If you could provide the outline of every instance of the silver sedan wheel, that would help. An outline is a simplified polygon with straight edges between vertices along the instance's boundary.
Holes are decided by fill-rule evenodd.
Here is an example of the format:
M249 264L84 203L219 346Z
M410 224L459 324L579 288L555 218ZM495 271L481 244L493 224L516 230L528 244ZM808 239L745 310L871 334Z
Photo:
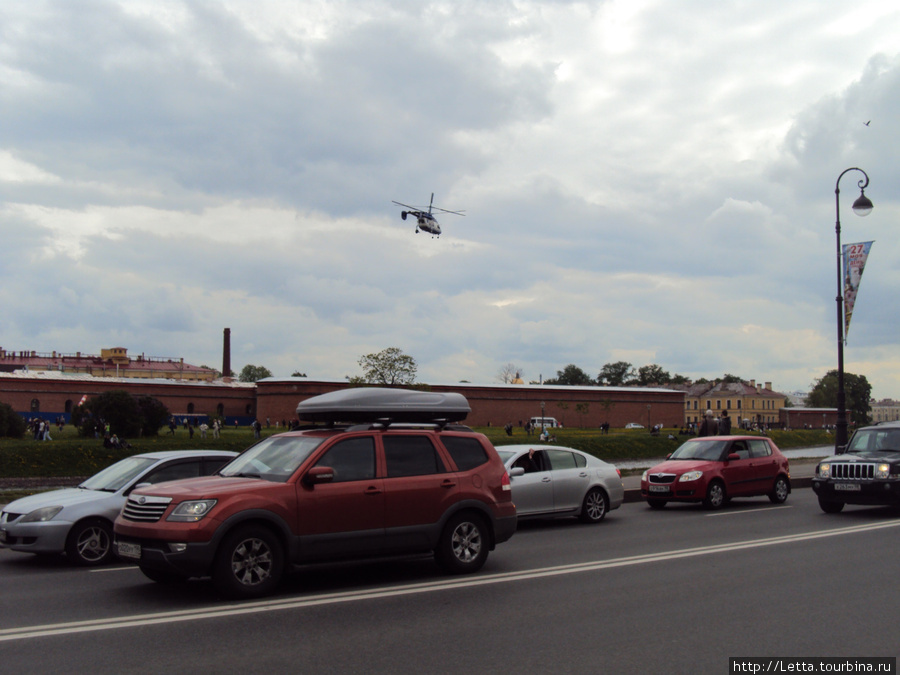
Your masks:
M580 517L583 522L592 523L600 522L605 516L608 510L606 498L602 490L595 487L588 492L584 499Z
M110 527L101 521L89 521L76 524L70 532L65 548L67 556L78 565L91 566L104 564L112 559L112 535Z

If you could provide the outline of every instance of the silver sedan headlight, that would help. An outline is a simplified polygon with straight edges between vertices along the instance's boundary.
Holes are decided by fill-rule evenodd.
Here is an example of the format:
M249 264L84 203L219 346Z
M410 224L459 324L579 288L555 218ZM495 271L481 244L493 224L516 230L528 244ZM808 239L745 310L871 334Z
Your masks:
M31 522L45 522L54 518L63 508L63 506L50 506L36 509L24 516L20 522L24 523Z
M697 470L693 470L695 471L690 471L683 474L679 477L679 482L687 482L699 480L702 476L704 472Z
M168 521L179 522L196 522L200 520L210 512L217 502L214 498L205 500L187 501L180 503L167 518Z

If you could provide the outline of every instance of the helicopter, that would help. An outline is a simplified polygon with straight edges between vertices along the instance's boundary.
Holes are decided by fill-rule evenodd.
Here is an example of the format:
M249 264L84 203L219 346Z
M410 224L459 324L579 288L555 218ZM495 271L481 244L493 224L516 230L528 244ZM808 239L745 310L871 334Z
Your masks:
M432 213L432 209L440 212L463 216L465 215L463 211L453 211L433 206L434 193L432 193L430 202L427 211L421 210L425 207L415 207L395 201L391 202L410 210L401 211L401 218L405 221L408 215L414 216L417 220L416 233L418 233L420 229L431 234L433 238L438 237L441 233L441 228L438 222Z

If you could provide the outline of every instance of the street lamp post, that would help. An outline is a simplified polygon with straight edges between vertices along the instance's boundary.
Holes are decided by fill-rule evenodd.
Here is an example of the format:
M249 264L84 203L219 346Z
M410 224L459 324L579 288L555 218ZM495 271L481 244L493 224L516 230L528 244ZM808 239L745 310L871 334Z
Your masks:
M648 429L650 428L650 424L651 418L650 419L651 408L651 404L647 404L648 416L648 426L647 424Z
M861 193L852 206L852 210L859 216L866 216L873 210L873 203L864 195L864 190L868 185L869 179L865 171L856 167L852 167L843 171L838 177L835 188L836 222L837 294L836 298L837 312L838 364L837 416L835 428L835 448L837 452L842 452L848 441L848 429L844 380L844 361L843 357L844 335L843 291L840 210L840 191L839 186L841 178L850 171L859 171L864 176L858 182Z

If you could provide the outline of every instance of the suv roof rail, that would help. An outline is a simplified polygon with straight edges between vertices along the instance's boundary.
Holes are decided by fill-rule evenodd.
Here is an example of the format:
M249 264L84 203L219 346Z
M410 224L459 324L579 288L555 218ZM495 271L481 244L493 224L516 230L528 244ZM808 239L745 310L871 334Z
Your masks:
M346 428L345 431L385 430L392 428L417 429L429 429L472 432L473 430L466 425L450 423L450 420L440 419L436 419L429 422L407 422L403 421L395 422L389 418L381 418L372 422L353 425Z

